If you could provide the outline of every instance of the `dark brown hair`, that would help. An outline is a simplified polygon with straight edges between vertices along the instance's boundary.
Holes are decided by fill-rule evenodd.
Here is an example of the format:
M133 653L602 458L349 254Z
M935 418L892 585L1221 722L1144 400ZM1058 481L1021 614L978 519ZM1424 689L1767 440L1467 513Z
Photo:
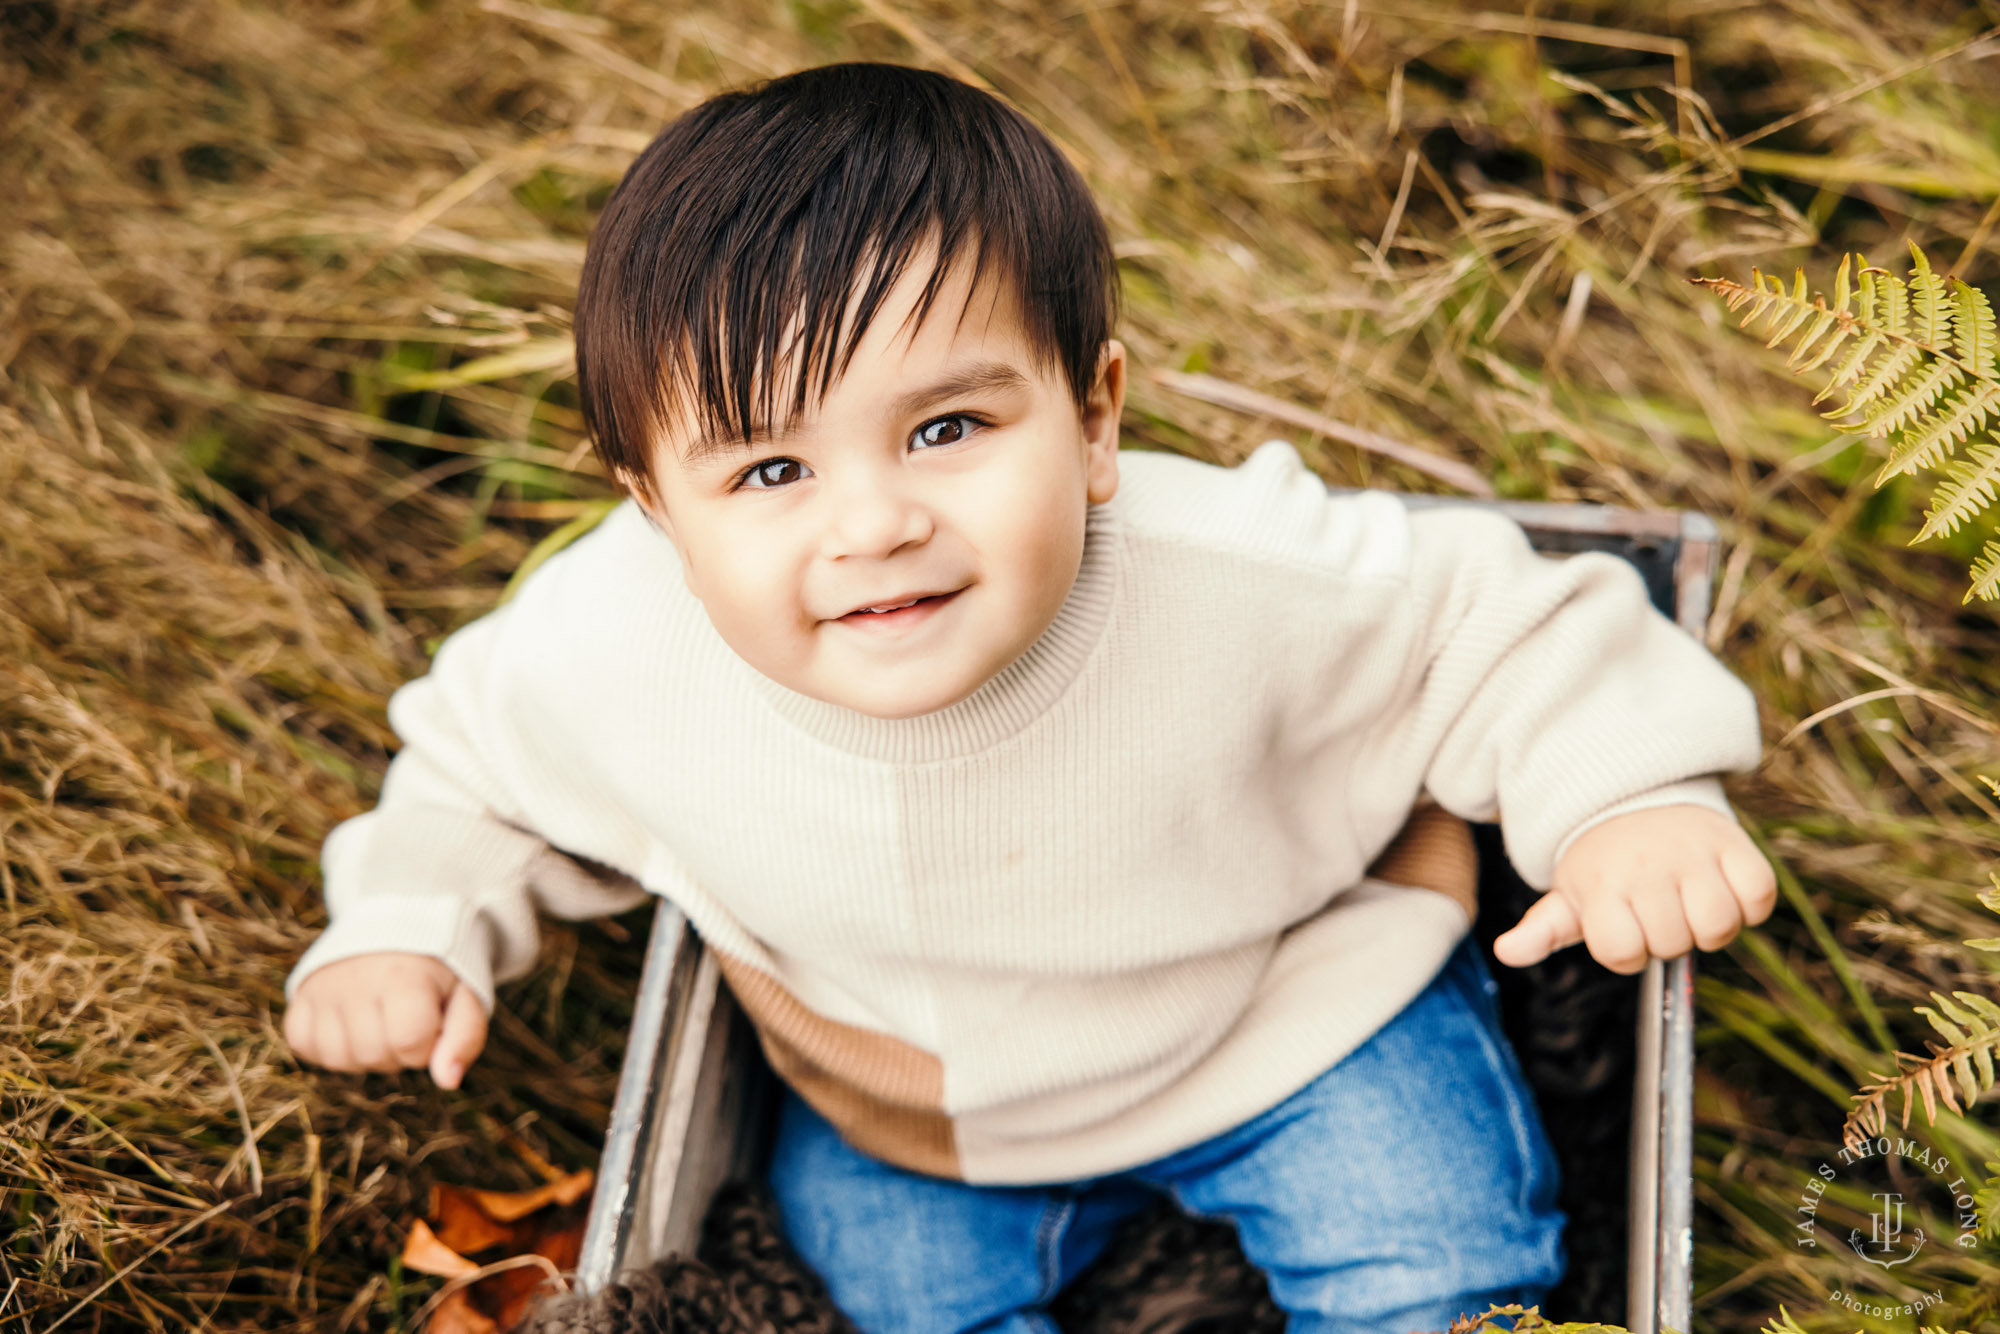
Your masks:
M807 69L704 101L669 124L631 165L598 220L583 265L575 314L578 376L585 418L600 457L619 484L653 494L651 447L675 416L693 408L699 429L741 439L771 428L779 340L789 322L797 320L796 373L786 426L803 411L814 372L813 404L821 402L913 254L934 239L939 251L914 317L920 324L962 248L973 245L973 291L990 263L1012 291L1039 367L1059 366L1079 408L1087 396L1119 304L1115 264L1103 219L1083 180L1041 130L999 98L939 73L886 63L856 62ZM839 321L872 255L855 322L839 345Z

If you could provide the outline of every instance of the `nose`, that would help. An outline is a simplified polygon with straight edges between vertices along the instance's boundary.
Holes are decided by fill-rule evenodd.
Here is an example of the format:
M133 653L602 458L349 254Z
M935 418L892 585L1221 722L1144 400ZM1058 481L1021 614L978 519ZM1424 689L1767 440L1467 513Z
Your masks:
M822 555L827 558L859 557L881 559L928 540L936 526L930 508L899 469L852 469L839 485L822 490L827 512L822 541Z

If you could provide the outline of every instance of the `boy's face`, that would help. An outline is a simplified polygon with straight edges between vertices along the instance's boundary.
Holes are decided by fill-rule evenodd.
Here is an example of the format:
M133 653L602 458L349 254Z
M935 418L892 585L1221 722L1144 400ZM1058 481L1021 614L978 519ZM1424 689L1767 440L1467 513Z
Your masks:
M659 505L645 508L678 548L687 583L725 642L762 674L801 694L881 718L907 717L942 709L968 696L1027 649L1056 617L1081 567L1087 505L1107 502L1115 492L1126 353L1118 340L1108 340L1091 393L1080 413L1058 371L1037 371L1009 295L984 282L954 330L954 318L967 298L967 265L957 263L920 328L905 328L932 265L920 255L909 263L821 406L802 415L793 433L748 447L732 441L718 450L695 449L691 424L677 422L654 455ZM793 371L781 361L778 384L788 386Z

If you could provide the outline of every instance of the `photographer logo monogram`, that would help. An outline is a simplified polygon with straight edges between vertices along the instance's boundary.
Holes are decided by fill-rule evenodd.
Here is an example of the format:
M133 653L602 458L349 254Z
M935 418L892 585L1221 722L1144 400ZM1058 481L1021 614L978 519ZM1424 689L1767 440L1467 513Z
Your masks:
M1978 1219L1971 1188L1946 1158L1914 1140L1884 1136L1840 1149L1835 1156L1840 1163L1819 1162L1796 1211L1800 1216L1795 1241L1802 1247L1818 1248L1826 1238L1817 1217L1820 1200L1835 1181L1871 1186L1868 1197L1873 1203L1868 1229L1848 1228L1846 1237L1830 1239L1829 1244L1843 1244L1866 1263L1890 1270L1913 1259L1932 1240L1914 1218L1932 1197L1949 1202L1947 1216L1955 1222L1956 1234L1951 1243L1970 1251L1977 1243ZM1897 1158L1924 1175L1912 1186L1899 1187L1886 1171L1887 1160ZM1906 1201L1907 1191L1923 1192ZM1911 1216L1906 1223L1906 1202Z

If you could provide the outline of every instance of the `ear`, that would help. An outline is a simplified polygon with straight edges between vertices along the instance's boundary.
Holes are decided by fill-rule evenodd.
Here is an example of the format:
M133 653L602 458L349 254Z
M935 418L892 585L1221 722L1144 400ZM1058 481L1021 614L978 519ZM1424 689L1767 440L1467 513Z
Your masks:
M672 540L673 536L671 521L663 505L650 496L648 489L642 486L635 475L621 466L613 465L613 480L625 494L635 501L655 527Z
M670 514L656 492L652 493L636 484L633 473L618 467L613 474L627 494L639 507L656 529L666 537L675 548L686 585L699 596L694 568L686 550L678 539Z
M1108 339L1101 350L1095 379L1083 406L1080 422L1086 454L1087 499L1092 505L1108 502L1115 494L1118 484L1117 457L1125 389L1126 351L1119 339Z

